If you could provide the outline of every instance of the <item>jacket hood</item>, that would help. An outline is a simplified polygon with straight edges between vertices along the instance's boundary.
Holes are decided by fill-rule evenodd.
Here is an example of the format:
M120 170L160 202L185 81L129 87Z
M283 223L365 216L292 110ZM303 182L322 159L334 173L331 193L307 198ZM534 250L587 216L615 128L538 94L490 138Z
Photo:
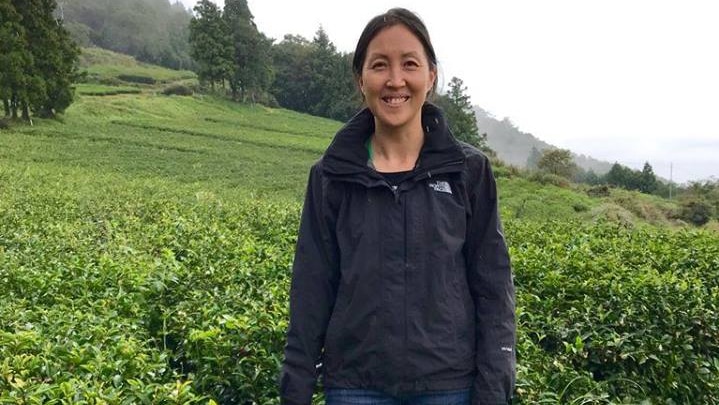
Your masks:
M364 108L346 123L337 133L325 153L323 160L324 171L329 175L340 176L358 175L362 177L379 178L378 173L367 164L369 157L365 144L369 137L373 134L375 129L374 116L368 108ZM414 171L418 174L428 172L449 165L463 162L464 156L461 146L450 131L443 113L441 109L430 103L425 103L422 108L422 126L425 132L425 139Z

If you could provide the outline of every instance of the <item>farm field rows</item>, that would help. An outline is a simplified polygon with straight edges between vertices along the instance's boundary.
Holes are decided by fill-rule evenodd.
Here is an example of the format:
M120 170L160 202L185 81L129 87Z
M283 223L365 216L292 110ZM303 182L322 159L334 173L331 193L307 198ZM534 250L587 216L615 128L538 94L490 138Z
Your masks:
M276 403L276 381L286 326L289 278L301 200L309 167L320 155L340 123L286 111L234 104L210 97L162 97L146 91L139 94L85 95L66 112L62 122L38 120L34 127L21 127L0 134L0 403ZM600 202L567 190L501 177L500 187L513 193L522 188L545 198L540 211L526 196L503 195L506 232L511 251L517 288L518 360L517 403L719 403L719 236L712 232L588 221L572 205L582 203L588 210Z

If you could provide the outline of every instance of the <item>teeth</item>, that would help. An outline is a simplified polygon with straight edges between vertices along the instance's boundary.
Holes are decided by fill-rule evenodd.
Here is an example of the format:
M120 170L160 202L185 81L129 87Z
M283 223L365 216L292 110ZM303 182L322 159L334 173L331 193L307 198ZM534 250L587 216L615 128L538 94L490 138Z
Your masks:
M404 96L402 97L388 97L384 98L385 102L389 103L390 104L399 104L408 100L408 97Z

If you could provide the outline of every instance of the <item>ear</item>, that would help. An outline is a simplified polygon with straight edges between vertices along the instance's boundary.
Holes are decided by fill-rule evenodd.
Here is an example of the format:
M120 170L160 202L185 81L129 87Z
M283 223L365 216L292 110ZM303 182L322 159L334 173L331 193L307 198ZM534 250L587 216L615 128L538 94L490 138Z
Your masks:
M361 76L360 75L357 79L356 84L357 82L357 86L360 92L363 96L363 98L365 93L364 90L364 84Z
M437 76L437 69L435 68L430 68L429 72L430 78L429 85L426 91L429 92L431 91L435 84Z

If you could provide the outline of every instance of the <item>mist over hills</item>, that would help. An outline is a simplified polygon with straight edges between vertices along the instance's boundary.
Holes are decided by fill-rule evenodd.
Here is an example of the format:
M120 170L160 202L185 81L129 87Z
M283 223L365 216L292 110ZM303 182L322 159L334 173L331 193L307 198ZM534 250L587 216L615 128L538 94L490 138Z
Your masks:
M506 117L500 121L490 113L478 106L473 106L480 134L486 133L488 146L495 151L500 159L509 164L524 168L527 166L527 160L534 147L541 153L544 150L558 148L541 140L530 133L522 132ZM573 153L574 160L577 165L585 170L592 170L598 174L604 174L611 169L612 163L598 160L586 155Z

